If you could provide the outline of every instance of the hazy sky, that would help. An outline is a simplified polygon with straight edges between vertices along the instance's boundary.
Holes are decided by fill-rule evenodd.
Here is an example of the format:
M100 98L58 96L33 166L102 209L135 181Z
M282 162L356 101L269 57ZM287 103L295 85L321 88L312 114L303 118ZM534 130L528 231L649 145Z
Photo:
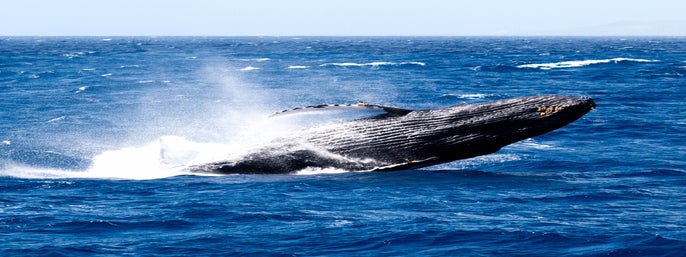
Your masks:
M293 36L336 35L342 36L435 35L445 36L482 35L657 35L686 36L686 0L459 0L415 0L245 0L235 1L201 0L63 0L56 1L34 0L0 0L0 35L9 36L21 35L36 36L132 36L165 36L170 35L201 36L249 36L260 35Z

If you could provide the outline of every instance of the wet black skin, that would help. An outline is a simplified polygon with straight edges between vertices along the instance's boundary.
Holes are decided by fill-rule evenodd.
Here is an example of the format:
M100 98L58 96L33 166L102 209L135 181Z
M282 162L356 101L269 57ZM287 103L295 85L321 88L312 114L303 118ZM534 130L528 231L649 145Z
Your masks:
M507 145L552 131L580 118L595 107L594 101L586 97L546 96L528 96L484 103L459 105L436 109L424 110L406 110L393 108L393 112L380 116L313 128L274 141L272 145L257 149L239 160L221 161L190 167L190 171L229 174L268 174L291 173L310 167L319 168L336 168L353 171L367 170L382 171L402 170L423 167L493 153Z

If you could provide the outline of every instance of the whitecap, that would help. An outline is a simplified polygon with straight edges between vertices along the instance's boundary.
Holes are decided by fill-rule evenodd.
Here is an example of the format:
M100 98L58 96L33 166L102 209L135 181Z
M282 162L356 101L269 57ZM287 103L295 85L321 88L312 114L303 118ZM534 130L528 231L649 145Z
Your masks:
M86 68L82 69L82 71L93 71L97 69L95 68Z
M108 77L114 75L111 73L107 73L105 74L99 75L103 77Z
M444 94L441 96L446 97L454 97L462 99L468 99L472 100L485 99L485 98L497 96L498 95L493 94L473 93L469 94Z
M270 58L262 57L264 58L244 58L236 59L240 61L251 62L253 61L258 62L262 62L269 61L272 59Z
M323 67L330 66L349 67L355 66L359 67L364 66L364 64L354 63L326 63L319 66Z
M92 54L96 53L96 51L79 51L77 52L72 52L64 54L62 54L62 56L67 57L71 59L72 58L81 56L85 55Z
M510 147L512 148L521 147L539 150L550 150L557 149L557 148L551 145L537 142L536 140L530 138L525 140L524 140L514 144Z
M414 65L417 66L425 66L426 64L427 63L411 61L412 62L395 62L379 61L375 61L377 62L359 63L352 62L334 63L329 63L321 64L320 66L324 67L328 66L347 67L370 67L391 66Z
M144 84L156 82L153 80L140 80L136 83Z
M492 95L487 94L481 94L477 93L475 94L462 94L458 96L458 98L469 99L483 99Z
M85 54L82 52L75 52L71 53L63 54L62 56L70 58L76 57Z
M90 87L86 86L81 86L83 87L79 87L77 91L74 92L76 93L80 93L88 89Z
M10 145L11 143L11 141L7 140L3 140L5 141L0 142L1 144L6 145Z
M307 69L311 66L297 65L292 65L287 67L289 68L287 69Z
M349 226L353 224L353 222L348 220L337 219L332 223L328 225L327 226L327 227L332 228L339 228Z
M261 69L258 67L248 66L239 70L242 71L250 71L257 70Z
M426 66L426 63L422 62L404 62L400 64L403 65L413 65L422 66Z
M65 116L59 116L61 117L54 118L46 122L51 123L62 121L67 117Z
M142 66L140 65L123 65L119 66L119 68L138 68Z
M566 61L551 63L525 64L516 66L518 68L529 68L547 70L561 68L571 68L582 67L597 64L617 63L624 62L639 62L644 63L661 62L658 60L638 59L630 58L613 58L611 59L596 59L584 60L570 61Z

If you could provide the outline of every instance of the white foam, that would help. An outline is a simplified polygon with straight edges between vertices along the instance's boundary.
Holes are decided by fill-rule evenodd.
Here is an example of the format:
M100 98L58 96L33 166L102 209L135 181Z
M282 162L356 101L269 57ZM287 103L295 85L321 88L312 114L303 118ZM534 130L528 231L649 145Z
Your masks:
M47 121L47 123L53 123L57 122L62 121L67 117L65 116L59 116L61 117L54 118L50 120Z
M477 99L484 99L488 97L492 97L497 95L492 94L474 93L472 94L445 94L442 96L449 96L456 97L462 99L472 99L476 100Z
M19 164L5 164L4 168L0 169L0 175L24 178L90 178L143 180L163 178L187 174L191 174L184 169L191 165L204 163L224 158L230 155L225 153L232 148L219 144L193 142L181 137L165 136L156 141L137 147L125 147L120 149L105 151L93 157L91 166L85 170L69 170L35 167Z
M306 69L310 68L310 66L296 65L292 65L287 67L289 68L287 69Z
M320 66L324 67L328 66L347 67L370 67L391 66L412 65L421 66L425 66L426 64L422 62L393 62L377 61L379 62L359 63L352 62L336 63L329 63L321 64Z
M249 66L245 67L239 70L242 71L250 71L257 70L261 69L258 67Z
M40 168L34 167L18 164L11 163L0 166L0 176L4 176L20 178L28 178L32 179L47 178L72 178L79 177L77 172L73 171L68 171L56 169Z
M494 153L496 154L483 155L468 159L460 160L448 163L436 165L424 168L430 170L453 169L467 169L480 166L481 165L498 163L502 163L521 160L521 157L519 155L511 154L504 154Z
M463 94L459 96L459 98L472 99L483 99L491 95L485 94Z
M2 145L10 145L11 143L11 141L7 140L3 140L5 141L0 142Z
M79 87L78 90L75 91L75 93L80 93L88 89L90 87L86 86L81 86L83 87Z
M534 139L530 138L516 143L509 146L511 148L516 148L520 147L539 150L557 150L561 149L550 144L546 144L538 142Z
M161 164L171 168L179 168L221 160L238 156L248 151L246 147L242 146L218 143L203 143L191 141L183 137L175 136L164 136L159 139L159 160Z
M337 168L324 168L314 167L310 167L296 172L295 175L299 175L304 176L312 175L331 174L336 174L347 173L351 171Z
M624 62L642 62L646 63L657 62L661 61L657 60L639 59L627 58L614 58L610 59L598 59L571 61L567 61L551 63L529 64L519 65L515 67L520 68L529 68L546 70L562 68L569 68L582 67L597 64L615 63Z
M124 148L116 150L106 151L92 158L92 165L84 172L84 176L94 178L109 178L132 179L151 179L167 177L184 174L177 166L169 165L165 165L161 156L162 151L159 143L151 143L141 147L134 147Z
M404 65L411 65L426 66L426 63L422 62L404 62L399 64Z
M140 65L123 65L119 66L119 68L138 68L142 66Z
M82 170L69 170L37 167L26 164L9 164L0 162L0 175L29 178L86 178L109 179L155 179L188 174L188 166L223 160L232 160L240 158L255 149L270 143L275 139L301 130L315 122L322 123L322 116L297 116L304 122L295 122L286 118L278 119L268 118L268 114L275 109L264 104L273 104L272 98L257 87L241 81L239 76L231 76L231 73L240 73L235 67L220 66L207 68L205 77L218 86L214 92L221 97L216 101L209 101L205 103L193 102L193 116L182 113L167 112L156 105L147 106L143 104L138 111L141 123L128 123L129 131L136 133L130 138L116 139L117 147L92 152L88 148L89 155L80 158L90 159L92 165ZM348 172L344 170L313 168L299 172L299 175ZM114 140L94 138L98 147ZM63 115L48 122L56 122L68 118ZM86 138L76 144L93 144ZM81 86L76 93L88 90L89 86ZM159 82L159 80L140 80L139 83ZM9 139L1 144L9 145ZM124 68L137 66L121 66ZM332 158L339 158L335 156L326 156Z
M140 146L133 146L104 151L94 156L91 160L91 165L85 170L66 170L36 167L22 164L7 164L0 168L0 175L24 178L82 178L142 180L155 179L184 175L212 175L210 174L192 173L187 170L191 166L223 160L238 160L256 148L259 148L273 139L291 131L287 126L282 126L278 123L269 122L274 119L257 119L243 127L233 135L229 143L197 142L178 136L163 136L156 140ZM2 141L4 145L9 145L10 141ZM309 173L313 174L318 172L313 170Z

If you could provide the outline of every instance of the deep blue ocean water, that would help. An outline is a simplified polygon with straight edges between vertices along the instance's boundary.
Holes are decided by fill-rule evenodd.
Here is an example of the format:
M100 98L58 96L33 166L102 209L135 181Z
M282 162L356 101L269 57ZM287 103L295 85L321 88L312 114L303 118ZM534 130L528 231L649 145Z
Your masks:
M190 255L381 256L686 256L686 38L296 38L286 37L202 38L0 37L0 254L4 256L153 255L186 256ZM288 108L327 103L355 103L360 100L376 104L421 109L539 94L589 96L595 99L598 108L562 129L508 146L494 154L421 169L386 173L308 169L293 175L242 175L208 176L182 173L181 169L190 164L244 151L249 147L320 122L336 122L340 117L313 115L274 122L267 118L272 112Z

